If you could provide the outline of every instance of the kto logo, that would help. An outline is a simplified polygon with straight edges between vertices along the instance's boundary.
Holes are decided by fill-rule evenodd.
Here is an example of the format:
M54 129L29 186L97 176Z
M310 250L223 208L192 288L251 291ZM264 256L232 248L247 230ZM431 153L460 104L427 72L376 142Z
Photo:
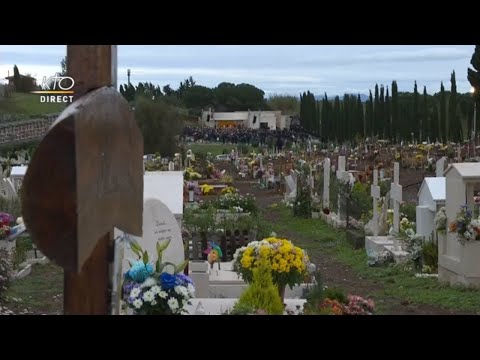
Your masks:
M73 77L56 75L47 79L44 75L41 87L44 90L36 91L31 92L37 94L44 94L40 98L40 102L45 103L69 103L73 101L73 97L74 91L72 90L75 84Z

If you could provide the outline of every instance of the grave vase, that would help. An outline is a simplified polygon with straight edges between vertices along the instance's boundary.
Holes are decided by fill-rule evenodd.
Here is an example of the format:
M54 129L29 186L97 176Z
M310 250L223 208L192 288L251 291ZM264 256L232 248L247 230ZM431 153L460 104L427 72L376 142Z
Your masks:
M194 202L194 192L193 190L189 190L189 202Z

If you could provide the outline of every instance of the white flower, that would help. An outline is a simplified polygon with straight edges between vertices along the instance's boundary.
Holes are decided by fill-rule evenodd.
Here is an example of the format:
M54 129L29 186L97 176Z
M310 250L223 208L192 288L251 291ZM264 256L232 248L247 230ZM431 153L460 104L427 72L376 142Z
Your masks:
M155 285L151 287L150 291L154 294L159 294L161 292L161 288L157 285Z
M138 298L139 299L135 299L133 303L133 306L138 309L139 309L143 304L142 300Z
M146 302L150 302L154 301L155 295L156 294L152 294L154 293L150 291L146 291L143 295L143 300Z
M172 311L174 311L178 309L179 305L177 299L172 297L173 298L170 298L167 302L168 305Z
M188 291L186 287L182 286L175 286L174 289L176 293L184 297L188 297Z
M147 278L140 286L140 288L151 287L157 284L157 282L154 278L150 277L151 278Z
M193 285L192 284L188 284L187 287L188 292L190 296L190 297L194 297L195 295L195 289Z
M157 301L154 299L150 302L152 306L153 306L157 304Z
M132 298L136 298L140 295L141 291L139 288L133 288L130 293L130 297Z
M168 296L167 292L163 291L160 291L158 294L160 298L166 299Z
M466 239L470 239L471 237L471 236L470 232L466 231L464 234L464 236Z

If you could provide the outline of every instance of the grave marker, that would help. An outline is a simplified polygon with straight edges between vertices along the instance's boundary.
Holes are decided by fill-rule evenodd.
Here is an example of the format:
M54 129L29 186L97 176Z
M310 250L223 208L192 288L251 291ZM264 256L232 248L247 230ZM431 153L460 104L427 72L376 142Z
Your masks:
M396 235L400 230L400 204L402 201L402 187L399 183L399 163L395 161L394 166L394 181L391 185L391 197L394 203L394 208L393 229Z
M378 200L380 197L380 186L378 186L378 171L379 170L375 169L373 175L373 184L371 187L371 195L373 199L373 236L376 237L378 236Z
M323 191L323 204L324 208L329 208L330 204L329 205L330 184L330 171L331 167L330 163L331 163L329 158L325 158L323 163L324 171L324 176L323 180L324 184Z

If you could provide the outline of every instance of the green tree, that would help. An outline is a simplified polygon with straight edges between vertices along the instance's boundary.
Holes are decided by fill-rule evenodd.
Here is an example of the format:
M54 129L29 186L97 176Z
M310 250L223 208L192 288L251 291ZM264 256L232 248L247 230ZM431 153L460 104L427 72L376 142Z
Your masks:
M271 111L282 111L283 114L294 115L299 115L300 111L300 102L298 98L294 96L286 95L281 95L275 94L270 96L267 100L267 104Z
M177 149L177 140L183 128L183 123L181 117L175 108L164 102L162 97L155 101L146 97L142 96L136 100L135 112L135 116L144 138L144 149L145 153L159 153L163 156L173 156Z
M65 56L61 61L61 69L60 76L66 76L67 74L67 56Z
M468 67L467 73L467 77L469 82L474 89L474 98L478 104L480 101L480 45L475 45L475 49L470 62L473 68Z
M444 87L443 82L441 82L440 97L440 108L439 110L440 114L439 118L440 124L439 128L440 132L440 137L446 142L450 141L448 137L449 135L447 126L446 107L445 91Z
M447 126L449 130L449 134L451 134L453 140L457 142L460 138L460 128L456 118L457 118L457 89L456 84L455 71L453 71L451 75L451 89L450 93L448 109Z
M420 130L420 140L423 137L430 139L431 131L432 130L430 126L429 117L428 101L428 97L427 93L426 86L424 86L423 95L423 107L421 119Z
M392 85L392 129L391 133L392 139L398 140L399 134L400 125L399 122L399 112L398 95L398 91L397 82L393 80Z
M373 127L374 129L373 134L374 136L378 135L380 128L380 119L379 112L380 108L379 95L379 89L378 84L375 84L374 100L373 119L374 123Z
M163 92L165 95L166 96L173 96L175 93L175 89L174 91L168 83L167 85L166 85L162 88Z
M184 93L183 97L183 101L186 107L190 109L202 109L214 105L214 94L213 90L205 86L195 85L195 86L188 88Z
M390 101L391 103L389 92L389 88L387 85L386 89L385 102L385 119L386 139L391 139L392 135L392 125L391 112L391 108Z
M421 130L421 124L419 128L418 109L418 99L419 95L418 92L417 83L415 80L414 84L413 103L413 123L412 130L415 129ZM421 131L419 131L419 134L415 134L417 137L420 133L420 141L422 141L421 136Z
M16 92L22 92L23 88L22 90L21 76L18 68L17 65L14 65L13 72L13 80Z

